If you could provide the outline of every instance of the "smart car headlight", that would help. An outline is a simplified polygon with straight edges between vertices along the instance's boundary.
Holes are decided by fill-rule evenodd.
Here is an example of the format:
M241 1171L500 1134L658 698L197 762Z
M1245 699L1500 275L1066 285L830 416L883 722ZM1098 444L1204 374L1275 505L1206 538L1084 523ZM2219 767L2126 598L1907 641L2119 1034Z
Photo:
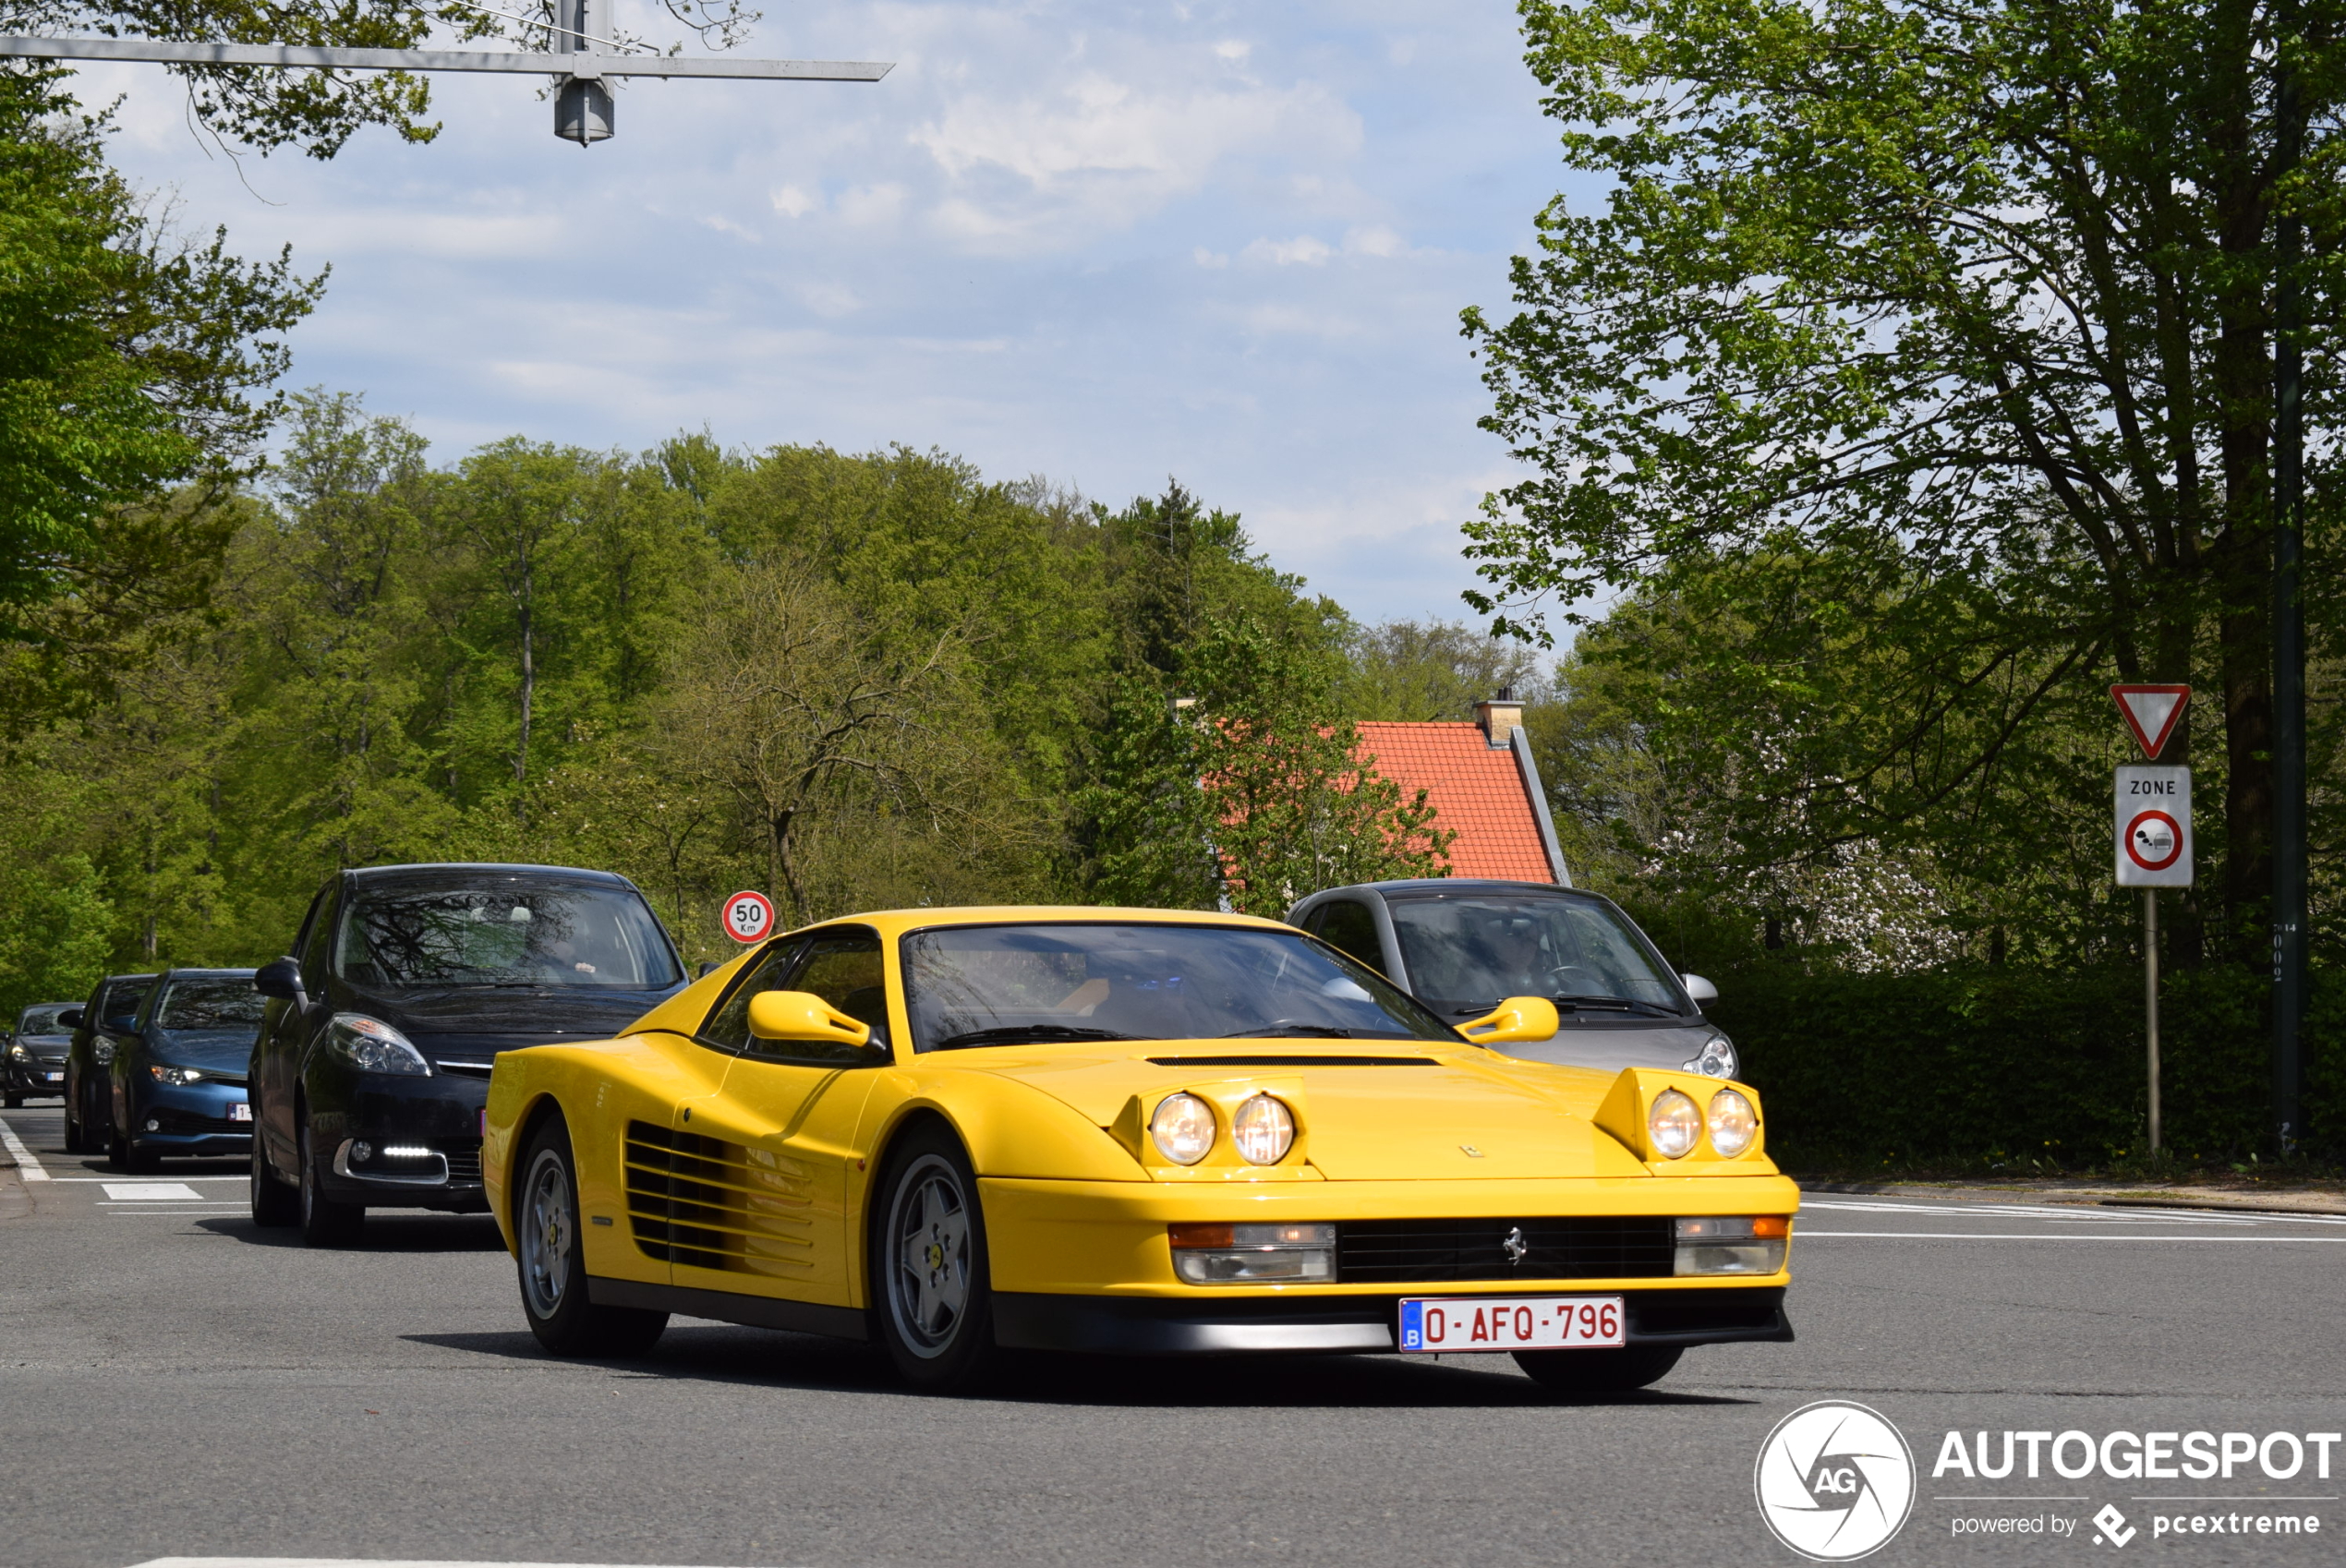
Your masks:
M186 1085L202 1080L206 1075L200 1069L151 1063L148 1070L154 1080L168 1085Z
M1701 1138L1703 1117L1693 1099L1675 1089L1665 1090L1653 1102L1649 1116L1649 1130L1654 1151L1666 1159L1677 1159L1690 1152Z
M1215 1121L1211 1106L1199 1097L1182 1092L1167 1097L1158 1105L1150 1122L1151 1140L1167 1159L1181 1165L1194 1165L1211 1150L1215 1136Z
M428 1060L398 1029L375 1018L353 1013L336 1013L331 1020L321 1042L322 1048L361 1071L389 1074L428 1076L432 1071Z
M1696 1055L1682 1066L1682 1070L1722 1079L1733 1079L1739 1076L1739 1061L1736 1052L1725 1036L1714 1034L1706 1040Z
M1713 1149L1723 1158L1733 1159L1749 1147L1758 1130L1759 1121L1757 1110L1748 1098L1734 1089L1723 1089L1711 1098L1707 1123Z
M1233 1119L1232 1140L1243 1159L1255 1165L1276 1164L1287 1155L1294 1141L1295 1121L1288 1105L1267 1093L1258 1093L1240 1105Z

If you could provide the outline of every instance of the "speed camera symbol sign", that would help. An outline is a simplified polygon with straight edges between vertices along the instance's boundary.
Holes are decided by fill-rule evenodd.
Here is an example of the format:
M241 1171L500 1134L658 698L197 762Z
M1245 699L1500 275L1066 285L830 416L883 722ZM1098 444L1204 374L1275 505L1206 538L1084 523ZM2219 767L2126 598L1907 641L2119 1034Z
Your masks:
M742 891L730 897L723 907L722 920L728 935L738 942L747 944L759 942L772 931L775 917L772 905L765 896L756 891Z
M2115 810L2117 883L2122 887L2189 887L2193 881L2189 768L2178 766L2129 766L2117 769Z

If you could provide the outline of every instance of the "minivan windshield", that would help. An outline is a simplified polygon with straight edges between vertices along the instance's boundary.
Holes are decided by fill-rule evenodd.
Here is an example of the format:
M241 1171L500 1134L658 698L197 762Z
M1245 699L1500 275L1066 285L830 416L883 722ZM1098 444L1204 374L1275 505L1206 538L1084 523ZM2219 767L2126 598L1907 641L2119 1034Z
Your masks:
M1187 924L1103 922L1046 923L943 928L907 935L901 944L907 998L917 1051L1004 1044L1110 1040L1283 1038L1419 1040L1457 1045L1460 1037L1376 973L1291 932Z
M259 1025L267 998L257 992L248 977L218 977L171 982L158 1006L157 1027L173 1031L248 1031Z
M361 882L344 910L335 958L336 971L353 983L373 986L491 984L645 990L667 988L681 980L675 958L649 909L632 888L485 875L440 881Z
M1625 916L1595 899L1498 892L1386 898L1412 992L1452 1018L1476 1016L1513 995L1552 997L1575 1011L1680 1015L1682 1004L1678 983L1657 962Z

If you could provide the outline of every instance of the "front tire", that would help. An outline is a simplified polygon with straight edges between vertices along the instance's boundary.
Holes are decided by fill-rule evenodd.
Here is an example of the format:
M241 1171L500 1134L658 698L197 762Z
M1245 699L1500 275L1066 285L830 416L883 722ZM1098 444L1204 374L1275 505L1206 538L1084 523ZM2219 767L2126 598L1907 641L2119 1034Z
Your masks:
M133 1174L153 1174L161 1170L161 1156L157 1152L126 1141L123 1168Z
M1514 1352L1514 1359L1530 1377L1553 1392L1569 1395L1596 1395L1631 1392L1658 1381L1674 1369L1683 1353L1682 1346L1629 1346L1618 1349Z
M530 1141L520 1166L523 1176L516 1188L513 1218L520 1293L532 1333L550 1354L566 1357L638 1357L648 1354L664 1331L669 1315L663 1311L595 1305L591 1300L586 1268L573 1152L564 1120L558 1112L548 1116Z
M363 1205L338 1202L322 1191L316 1156L310 1140L306 1115L297 1117L298 1153L300 1162L297 1217L305 1245L320 1248L345 1247L357 1243L363 1230L366 1212Z
M24 1099L23 1095L16 1093L0 1094L0 1105L4 1105L6 1109L15 1109L21 1108Z
M918 1390L943 1393L977 1387L998 1369L1002 1357L994 1341L988 1259L976 1181L966 1155L949 1130L932 1123L912 1131L892 1151L881 1183L871 1247L872 1297L881 1341L903 1381Z

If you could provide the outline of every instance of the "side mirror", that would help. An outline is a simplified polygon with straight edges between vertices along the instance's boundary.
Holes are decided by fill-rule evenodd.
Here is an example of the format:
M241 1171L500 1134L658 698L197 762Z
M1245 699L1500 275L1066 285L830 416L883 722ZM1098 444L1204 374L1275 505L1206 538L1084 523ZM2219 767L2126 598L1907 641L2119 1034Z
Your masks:
M872 1031L867 1025L834 1008L812 993L791 991L768 991L753 997L748 1009L749 1032L757 1039L782 1042L811 1042L863 1047L869 1043Z
M264 995L298 1003L305 999L302 986L298 960L288 957L273 960L256 971L253 982L254 989Z
M56 1026L61 1029L69 1031L78 1030L82 1027L85 1018L84 1008L75 1007L67 1009L59 1014L56 1020Z
M1559 1026L1559 1015L1554 1003L1542 996L1520 996L1506 999L1493 1012L1457 1026L1472 1042L1485 1045L1522 1042L1546 1041L1554 1035Z
M1719 994L1714 984L1702 976L1687 973L1680 976L1688 995L1698 1006L1716 1000Z

